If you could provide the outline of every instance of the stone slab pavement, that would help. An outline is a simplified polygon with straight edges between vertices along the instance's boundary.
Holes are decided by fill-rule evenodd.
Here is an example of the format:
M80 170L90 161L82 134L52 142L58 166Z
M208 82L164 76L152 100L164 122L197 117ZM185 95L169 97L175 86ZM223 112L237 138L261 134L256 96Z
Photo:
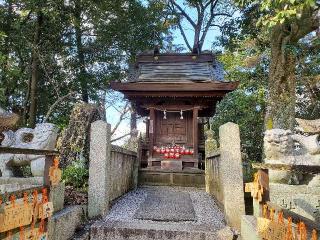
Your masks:
M147 196L145 200L137 211L134 216L137 219L145 220L162 221L171 221L175 222L184 221L195 221L196 219L195 213L191 198L189 193L185 192L165 191L158 189L157 191L153 191Z
M128 193L114 203L109 213L105 216L103 220L96 222L91 228L91 239L103 239L122 240L124 239L145 240L153 239L190 240L208 240L219 239L224 240L233 239L235 232L230 227L226 225L223 212L218 207L213 198L202 189L177 187L157 186L144 186Z

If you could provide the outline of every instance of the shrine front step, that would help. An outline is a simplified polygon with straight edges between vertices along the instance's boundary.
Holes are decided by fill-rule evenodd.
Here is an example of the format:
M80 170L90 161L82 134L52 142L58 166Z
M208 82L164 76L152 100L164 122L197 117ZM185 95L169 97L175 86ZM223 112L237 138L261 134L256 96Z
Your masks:
M233 240L233 233L227 228L221 230L216 232L212 232L203 230L198 230L190 228L189 230L169 229L162 228L161 226L156 227L152 226L148 226L148 224L144 224L144 226L133 224L129 222L125 224L121 222L113 222L111 223L99 222L92 225L91 230L90 239L99 240Z
M160 169L151 169L145 168L147 169L139 169L139 175L138 179L139 181L139 185L162 186L173 186L190 187L205 188L205 175L203 170L195 169L192 168L188 169L184 169L181 171L168 170Z

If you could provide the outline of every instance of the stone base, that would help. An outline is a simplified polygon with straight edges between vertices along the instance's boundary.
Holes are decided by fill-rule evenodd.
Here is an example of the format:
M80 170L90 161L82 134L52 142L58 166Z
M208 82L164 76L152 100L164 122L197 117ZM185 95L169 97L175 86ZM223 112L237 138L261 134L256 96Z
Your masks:
M53 206L54 212L57 212L63 209L64 205L64 199L65 187L65 183L61 182L56 186L51 187L50 192L49 199L52 203L53 201Z
M78 205L74 206L72 206L65 208L52 216L48 221L48 231L49 239L52 240L66 240L71 239L74 234L76 230L83 222L85 209L84 210L84 206Z
M182 171L182 161L176 160L164 160L162 161L161 162L161 169L165 170Z
M0 185L5 184L10 184L27 185L42 185L44 184L43 179L43 177L31 177L27 178L9 177L0 177Z
M257 233L257 221L256 217L248 215L243 215L241 219L241 239L248 240L261 240Z
M192 187L205 188L205 178L203 170L188 168L184 168L182 171L162 170L160 168L154 169L148 168L139 170L139 185L152 185L175 186Z
M280 206L288 209L313 221L320 221L320 215L319 211L317 211L319 203L320 195L320 187L313 187L306 185L291 185L275 183L269 183L270 191L270 201Z

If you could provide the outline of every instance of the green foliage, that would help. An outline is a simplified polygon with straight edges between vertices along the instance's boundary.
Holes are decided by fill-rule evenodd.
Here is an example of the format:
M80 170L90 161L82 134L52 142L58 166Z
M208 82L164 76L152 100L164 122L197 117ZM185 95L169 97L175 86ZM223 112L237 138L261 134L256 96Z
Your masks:
M157 1L142 2L138 0L101 1L75 0L66 1L60 0L39 1L29 0L5 0L0 3L0 55L0 89L4 94L0 96L0 106L12 110L22 116L23 126L27 123L30 105L30 88L33 50L39 55L37 90L37 121L41 123L52 105L60 98L74 91L75 94L56 104L48 120L64 127L68 122L68 116L73 105L87 92L90 102L99 104L104 101L104 92L108 89L110 80L124 80L127 75L128 63L132 62L137 53L154 48L154 43L164 46L171 44L170 24L162 24L165 20L164 3ZM40 30L40 39L38 44L34 43L37 23L37 17L41 12L42 22Z
M260 12L263 13L260 17L257 23L258 25L262 25L268 27L266 28L271 28L276 25L285 23L286 22L290 23L293 20L300 19L303 15L305 10L311 8L316 8L317 0L264 0L260 1L250 0L236 0L236 4L237 2L241 7L245 6L258 4L260 7Z
M212 119L212 127L217 136L219 127L226 122L233 122L239 125L241 137L242 151L246 161L262 161L263 143L264 120L266 105L267 81L267 72L264 70L268 67L268 62L265 58L266 53L262 53L254 40L250 39L242 41L238 41L238 47L232 51L226 51L218 57L223 64L227 73L226 79L230 81L239 81L240 84L237 90L227 95L217 106L216 114Z
M85 165L82 161L78 160L79 161L74 161L72 165L68 166L67 168L63 170L63 174L62 178L66 184L66 185L70 185L74 187L79 189L84 188L86 188L88 184L89 172Z

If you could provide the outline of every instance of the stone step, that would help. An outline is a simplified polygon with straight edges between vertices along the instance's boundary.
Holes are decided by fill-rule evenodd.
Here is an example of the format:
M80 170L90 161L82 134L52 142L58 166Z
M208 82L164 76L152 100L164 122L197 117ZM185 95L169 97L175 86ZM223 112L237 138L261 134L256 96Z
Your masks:
M230 240L234 239L234 235L230 228L226 227L215 232L206 231L204 228L203 230L192 227L188 229L181 230L177 229L169 229L163 226L156 225L151 223L142 225L140 224L117 222L108 223L104 222L98 222L91 227L90 239L99 240L166 240Z
M175 186L188 187L192 187L205 188L205 175L203 170L195 169L189 168L191 169L184 169L181 171L174 171L150 169L139 169L139 185L163 186Z

